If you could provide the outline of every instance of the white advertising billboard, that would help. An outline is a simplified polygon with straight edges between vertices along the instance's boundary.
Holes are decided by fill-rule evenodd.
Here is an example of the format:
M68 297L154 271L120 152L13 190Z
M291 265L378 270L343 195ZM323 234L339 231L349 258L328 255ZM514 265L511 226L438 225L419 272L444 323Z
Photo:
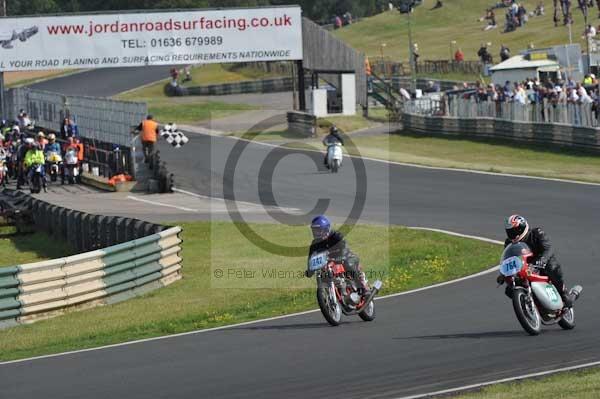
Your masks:
M303 58L302 41L302 20L300 7L283 7L279 8L265 8L193 11L173 11L121 14L105 14L18 18L0 18L0 71L46 70L51 69L120 67L131 66L247 62L282 60L299 60Z

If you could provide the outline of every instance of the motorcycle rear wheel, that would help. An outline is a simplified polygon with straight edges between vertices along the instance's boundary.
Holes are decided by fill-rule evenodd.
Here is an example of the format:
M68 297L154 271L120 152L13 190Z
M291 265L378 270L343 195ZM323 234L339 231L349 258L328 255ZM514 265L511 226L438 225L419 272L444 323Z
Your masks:
M336 159L334 161L333 159L332 172L337 174L340 166L340 161Z
M573 308L569 308L563 315L561 319L558 323L560 327L566 330L570 330L574 328L575 328L576 323L575 322L575 317Z
M324 317L330 325L334 326L338 326L341 321L342 312L340 303L334 298L334 303L330 303L329 288L326 284L320 284L317 289L317 298L320 309Z
M525 331L531 335L539 335L541 331L541 317L537 308L537 307L526 291L522 289L515 289L513 292L513 307L518 320Z

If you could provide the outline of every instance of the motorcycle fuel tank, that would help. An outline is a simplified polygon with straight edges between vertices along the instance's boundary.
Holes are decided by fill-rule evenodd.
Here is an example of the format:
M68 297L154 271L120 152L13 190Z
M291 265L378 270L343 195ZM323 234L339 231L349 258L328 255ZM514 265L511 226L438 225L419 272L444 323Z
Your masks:
M542 307L546 309L546 310L555 311L562 309L564 305L560 296L554 285L548 283L536 282L532 282L531 286L536 299L538 300Z

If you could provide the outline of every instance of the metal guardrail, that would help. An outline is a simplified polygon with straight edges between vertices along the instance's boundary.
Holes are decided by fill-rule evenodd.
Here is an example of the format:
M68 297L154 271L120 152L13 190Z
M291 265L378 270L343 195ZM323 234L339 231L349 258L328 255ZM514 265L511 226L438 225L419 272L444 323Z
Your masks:
M36 123L49 129L59 130L61 123L65 117L75 118L78 125L80 137L126 146L131 146L130 126L139 124L146 116L148 112L146 103L142 103L114 100L106 98L97 98L81 96L66 96L61 94L31 89L23 87L23 88L10 89L7 93L7 102L9 115L17 116L19 109L25 109Z
M478 101L473 97L466 99L459 96L448 96L448 116L459 118L490 118L509 121L540 123L551 123L594 128L600 126L600 110L594 112L592 104L560 103L554 104L546 100L542 103L522 104L518 102L510 102Z
M181 278L181 228L159 226L164 230L143 236L142 234L151 230L144 227L144 222L121 218L110 218L105 216L91 215L50 205L41 201L32 199L32 213L38 214L42 211L48 211L53 214L65 215L66 223L54 227L59 231L68 230L88 237L103 231L109 235L112 230L105 227L116 225L119 233L115 233L115 241L128 239L119 244L68 257L23 265L0 268L0 328L31 322L61 314L65 310L84 305L88 307L119 302L165 286ZM86 225L85 221L91 218L97 222ZM49 220L39 221L46 229Z

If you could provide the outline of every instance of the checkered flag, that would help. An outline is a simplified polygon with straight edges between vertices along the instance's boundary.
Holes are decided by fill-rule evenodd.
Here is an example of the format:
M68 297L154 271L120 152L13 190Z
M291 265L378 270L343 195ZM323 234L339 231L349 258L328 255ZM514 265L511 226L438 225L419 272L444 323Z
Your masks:
M177 126L174 124L166 124L163 128L160 134L162 138L175 148L179 148L187 143L189 140L185 135L177 130Z

